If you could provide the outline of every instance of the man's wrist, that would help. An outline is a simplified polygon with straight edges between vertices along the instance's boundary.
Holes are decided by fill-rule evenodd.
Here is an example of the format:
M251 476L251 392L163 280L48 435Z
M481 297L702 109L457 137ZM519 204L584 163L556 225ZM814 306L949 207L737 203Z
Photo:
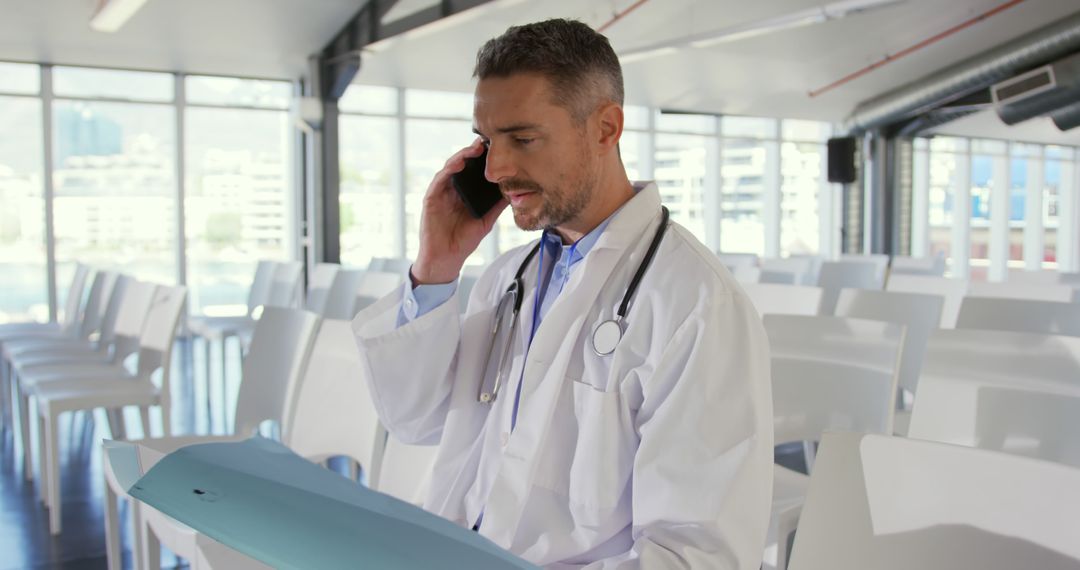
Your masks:
M446 270L436 271L429 269L427 265L420 262L416 262L410 268L409 272L412 288L422 285L437 285L450 283L456 280L460 272L460 268L456 271L451 272Z

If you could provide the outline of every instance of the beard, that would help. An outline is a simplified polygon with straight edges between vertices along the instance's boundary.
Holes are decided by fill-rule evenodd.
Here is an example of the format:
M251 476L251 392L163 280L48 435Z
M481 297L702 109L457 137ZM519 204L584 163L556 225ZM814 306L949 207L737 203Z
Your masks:
M522 230L531 231L556 228L578 218L592 200L597 176L582 163L575 169L582 174L575 179L556 186L544 187L532 180L520 179L512 179L500 182L500 188L505 195L508 190L523 190L533 192L540 200L540 205L520 208L512 207L515 224Z

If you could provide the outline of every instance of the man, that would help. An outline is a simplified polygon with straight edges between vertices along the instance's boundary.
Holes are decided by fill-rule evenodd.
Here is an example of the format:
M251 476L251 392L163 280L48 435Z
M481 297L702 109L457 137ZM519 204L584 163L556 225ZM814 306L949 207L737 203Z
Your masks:
M477 531L527 560L553 568L758 568L764 541L771 495L772 435L767 341L755 310L714 256L677 223L667 226L614 335L597 333L598 324L614 318L664 219L656 184L631 184L617 152L623 125L621 67L606 38L577 21L553 20L513 28L485 45L477 56L474 125L479 141L451 157L432 182L424 199L419 252L404 288L359 313L353 324L378 412L392 435L405 442L440 444L425 508ZM465 315L459 317L454 284L464 263L508 204L521 230L543 230L542 247L531 258L532 244L509 252L495 260L475 285ZM505 199L481 219L471 218L451 185L451 176L487 147L486 178L498 184ZM524 294L512 337L507 340L508 309L497 315L499 302L519 271ZM497 316L504 325L498 339L491 339ZM503 346L509 346L506 362L498 366Z

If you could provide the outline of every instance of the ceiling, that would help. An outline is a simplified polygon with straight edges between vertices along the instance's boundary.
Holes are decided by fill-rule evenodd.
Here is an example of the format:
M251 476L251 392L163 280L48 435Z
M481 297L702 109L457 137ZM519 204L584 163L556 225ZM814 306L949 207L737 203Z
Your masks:
M1080 10L1076 1L1029 0L813 99L807 93L1001 4L1005 0L907 0L902 3L840 19L699 48L682 48L676 53L624 63L628 102L681 110L841 121L856 105ZM304 74L308 55L319 52L366 0L151 0L116 34L93 33L86 24L97 0L0 0L0 60L10 60L293 79ZM404 36L369 47L356 80L360 83L462 91L472 91L471 71L477 48L512 25L552 17L574 17L598 28L635 0L496 0ZM605 30L617 52L741 24L786 15L837 0L648 0ZM973 116L941 129L994 130L993 116ZM434 4L435 0L400 0L387 19L393 19Z

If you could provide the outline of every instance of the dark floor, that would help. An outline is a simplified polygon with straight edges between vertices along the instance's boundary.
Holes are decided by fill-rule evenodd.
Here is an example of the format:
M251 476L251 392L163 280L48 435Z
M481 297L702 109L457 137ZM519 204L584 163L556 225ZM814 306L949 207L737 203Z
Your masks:
M97 423L89 413L69 414L61 419L60 439L62 516L63 534L53 538L48 531L48 513L38 500L38 492L34 484L22 478L22 446L11 429L0 428L0 570L39 569L89 570L106 568L103 504L104 493L101 460L101 439L109 436L103 414L99 412ZM208 406L203 343L180 340L174 351L171 383L173 396L173 430L175 434L202 433L224 433L222 400L220 347L215 345L211 361L214 365ZM227 352L229 405L233 407L239 376L239 365L236 348L231 342ZM127 529L127 509L123 502L120 511L122 523L123 568L132 568L131 549ZM162 562L164 568L187 567L170 553L164 552ZM139 426L138 416L131 409L125 423L129 426ZM136 429L129 437L141 437L141 430ZM159 419L155 416L151 424L156 426Z

